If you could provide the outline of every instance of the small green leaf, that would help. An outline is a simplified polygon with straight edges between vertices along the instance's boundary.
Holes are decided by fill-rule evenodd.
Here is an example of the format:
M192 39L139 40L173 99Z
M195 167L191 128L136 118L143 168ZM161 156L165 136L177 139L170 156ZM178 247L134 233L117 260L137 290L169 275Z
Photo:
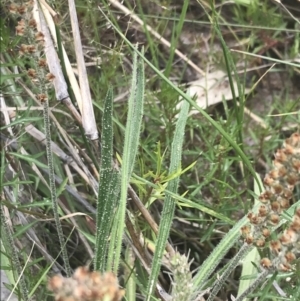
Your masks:
M32 123L38 121L40 121L44 118L40 117L21 117L23 118L18 118L9 124L5 126L2 126L0 129L0 130L4 130L5 129L16 125L20 125L22 123L29 124L27 123Z
M57 196L58 198L65 189L66 184L67 185L69 179L67 178L65 178L64 181L63 180L57 190Z
M27 224L19 226L16 226L16 230L18 231L14 232L13 237L15 238L19 237L19 236L27 231L27 230L32 228L38 221L34 221L34 222Z
M5 81L10 79L19 78L27 74L23 73L25 74L5 74L1 73L0 80L0 85L2 85Z
M17 153L9 152L9 154L13 156L28 162L28 163L37 165L39 167L46 169L48 169L48 166L42 163L36 159L29 155L25 155Z

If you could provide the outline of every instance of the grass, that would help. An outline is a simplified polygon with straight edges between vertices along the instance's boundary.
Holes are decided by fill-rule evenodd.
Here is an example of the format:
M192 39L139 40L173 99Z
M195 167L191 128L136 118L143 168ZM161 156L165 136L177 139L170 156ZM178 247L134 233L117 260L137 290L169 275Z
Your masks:
M85 135L87 125L93 127L92 118L81 120L88 98L85 94L81 106L75 82L67 73L68 61L62 54L62 46L72 64L76 61L68 3L55 1L49 4L60 14L56 27L56 36L60 42L57 49L70 97L59 101L52 85L61 88L62 84L43 80L48 71L37 65L44 54L44 46L34 39L34 29L26 26L23 36L12 34L21 18L9 1L2 4L5 14L1 22L1 212L1 266L11 283L7 285L18 300L54 300L53 293L46 289L47 284L58 298L57 281L68 281L51 277L58 273L68 277L75 269L79 278L97 277L77 268L84 265L102 273L113 271L124 290L126 300L203 300L222 300L247 292L240 300L281 300L280 291L286 293L285 300L299 300L299 260L295 259L291 268L286 271L271 269L260 275L260 258L269 257L275 262L276 258L268 246L261 248L245 245L240 229L249 223L248 213L259 206L257 198L265 188L261 179L271 170L275 152L292 133L299 131L299 89L297 83L299 75L299 22L280 7L266 1L216 3L187 0L180 4L170 1L150 2L127 2L117 6L115 2L75 1L89 86L96 127L100 134L100 140ZM192 95L186 93L189 83L214 70L222 70L229 74L227 85L232 89L233 99L229 101L221 98L218 104L203 109ZM295 186L291 206L280 218L280 223L274 228L273 241L290 225L295 209L299 207L299 189ZM19 54L23 44L35 44L37 49L31 54ZM77 65L73 64L76 76L81 72ZM31 75L30 68L37 70L38 76ZM244 96L243 91L250 88L252 92ZM166 41L153 35L157 31ZM199 113L188 116L192 108ZM124 7L135 13L128 16ZM139 26L136 15L145 23ZM79 121L74 117L74 111L80 114ZM51 138L52 152L48 149ZM123 290L115 294L122 297ZM104 300L100 295L94 300ZM23 19L30 20L25 13Z

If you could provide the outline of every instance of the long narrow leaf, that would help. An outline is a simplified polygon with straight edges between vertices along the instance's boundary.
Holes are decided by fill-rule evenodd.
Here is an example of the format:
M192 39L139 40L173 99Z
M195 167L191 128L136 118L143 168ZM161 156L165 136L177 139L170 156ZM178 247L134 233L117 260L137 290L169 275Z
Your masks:
M129 104L126 128L125 133L125 140L122 160L121 179L121 193L118 211L115 221L119 225L115 228L117 232L116 235L114 255L115 254L113 271L117 271L119 266L121 250L125 221L125 217L127 198L127 192L128 186L135 161L136 154L138 149L141 125L143 112L144 90L144 84L145 78L143 60L137 60L137 55L135 52L133 64L133 75L132 80L131 95L129 99Z
M102 127L102 137L101 158L100 177L99 190L97 202L96 232L95 256L94 261L94 269L104 272L106 265L106 257L109 240L108 241L113 212L115 206L115 202L113 197L114 193L111 191L115 188L111 186L116 185L114 173L112 165L113 153L113 123L112 119L113 105L113 94L112 89L109 89L105 101L105 106L103 114Z
M160 269L161 264L164 251L171 227L174 215L175 207L176 204L174 199L168 194L167 194L164 201L164 204L159 227L158 234L152 266L147 288L147 301L149 301L157 280ZM181 159L184 136L186 121L188 117L189 107L190 107L188 102L184 101L181 108L176 127L172 144L170 165L169 172L170 174L174 173L180 169L181 165ZM169 182L167 187L171 192L176 193L177 191L179 181L179 177L173 179Z

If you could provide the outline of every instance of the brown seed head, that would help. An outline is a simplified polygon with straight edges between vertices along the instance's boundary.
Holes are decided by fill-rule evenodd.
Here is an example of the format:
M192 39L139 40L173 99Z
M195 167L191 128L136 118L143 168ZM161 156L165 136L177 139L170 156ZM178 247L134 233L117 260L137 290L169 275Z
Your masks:
M35 40L38 41L43 41L44 39L44 34L41 32L37 32L35 35Z
M295 260L296 259L296 255L295 257L294 253L290 252L287 252L285 255L285 257L288 263L289 261L289 263Z
M271 209L275 212L281 213L279 212L281 212L281 208L279 202L277 201L275 201L271 203Z
M46 76L46 80L50 82L52 82L55 78L55 77L52 73L48 73Z
M32 28L36 29L37 27L37 23L35 19L30 19L28 23L28 25Z
M252 213L250 219L248 215L248 217L251 224L256 225L260 224L262 221L261 217L258 216Z
M262 205L261 207L260 205L258 212L259 212L259 216L261 217L264 217L268 214L268 210L266 206Z
M300 161L299 159L293 158L292 161L292 167L293 167L295 171L299 173L300 171Z
M286 179L288 184L292 186L295 186L299 180L299 178L298 174L294 173L289 173L289 174Z
M25 5L21 5L17 7L17 12L21 15L25 13L26 11L26 6Z
M278 224L280 219L278 215L274 213L275 214L271 214L269 218L269 220L273 225L277 225Z
M268 176L269 177L274 180L278 179L279 175L279 170L281 169L274 169L270 171L266 177Z
M290 229L294 230L295 232L300 233L300 217L297 215L295 215L293 219L293 221L290 226Z
M289 200L288 200L284 198L280 198L280 205L282 209L288 209L290 206Z
M288 199L290 199L292 196L292 191L290 189L286 188L283 190L283 196Z
M271 233L269 229L267 228L263 228L262 230L262 234L265 238L269 237Z
M285 166L280 166L278 169L278 177L283 178L285 175L286 177L287 171L287 170Z
M283 150L284 153L289 156L290 155L294 154L294 147L291 145L287 144Z
M263 182L265 185L266 186L270 187L274 182L274 178L270 177L270 175L266 175Z
M290 145L294 147L299 148L300 146L300 134L298 133L293 133L290 137L285 140L285 144L288 145Z
M42 93L43 94L38 94L36 95L38 102L39 100L42 104L43 103L47 101L47 95Z
M47 66L47 62L46 59L41 58L40 60L39 58L38 65L41 67L46 67Z
M272 188L274 192L274 193L279 195L283 192L284 188L280 183L273 183Z
M18 12L18 6L16 4L12 3L11 3L8 8L10 13L15 14Z
M36 51L36 46L34 45L28 45L28 53L35 53Z
M245 238L245 242L249 245L253 243L254 239L252 235L251 234L247 235L247 237Z
M276 240L278 241L271 241L270 243L270 247L271 251L272 251L277 254L279 254L282 248L280 241Z
M284 235L283 233L279 239L280 241L283 245L287 245L291 243L291 238L287 233L284 233Z
M262 238L259 239L255 242L256 246L260 248L265 246L265 240Z
M262 203L266 203L270 201L273 197L274 195L270 190L266 190L266 191L262 193L259 197L259 199Z
M291 227L289 228L288 229L284 231L284 234L288 236L290 239L291 243L293 243L297 242L297 241L299 237L300 236L296 233L295 229L294 231Z
M63 287L64 279L63 277L59 275L56 275L52 277L48 282L48 289L54 292L56 292L62 288Z
M246 226L241 227L241 233L244 237L251 233L251 229L248 225L244 225Z
M21 55L28 53L28 45L24 44L21 44L19 52Z
M16 25L16 35L23 36L25 32L25 30L23 26L18 25L17 27Z
M268 258L263 258L260 262L261 266L267 269L271 267L272 267L272 263L270 259Z
M76 269L73 275L73 278L79 280L83 281L82 280L89 276L89 272L88 267L84 266L85 267L80 267Z
M285 153L282 149L279 149L275 154L275 161L279 162L280 163L286 162L287 161L287 157Z
M283 264L284 263L280 263L278 267L278 269L284 272L287 272L291 270L291 265L287 263Z
M65 278L56 276L49 280L48 288L53 291L55 295L55 300L68 301L99 301L101 300L120 301L124 294L123 290L119 289L117 278L111 273L107 273L101 274L97 272L91 272L85 267L80 267L74 273L73 277L69 278Z
M36 78L37 73L35 72L37 71L31 68L29 69L28 69L27 73L30 78Z

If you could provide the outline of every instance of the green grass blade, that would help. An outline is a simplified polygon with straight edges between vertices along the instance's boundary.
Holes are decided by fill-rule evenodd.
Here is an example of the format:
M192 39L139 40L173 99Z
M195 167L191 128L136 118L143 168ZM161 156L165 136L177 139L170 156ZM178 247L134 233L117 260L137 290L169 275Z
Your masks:
M220 40L223 52L227 70L230 87L232 94L235 113L235 117L238 125L237 129L238 131L239 145L243 150L243 138L242 134L243 128L244 106L244 94L242 90L241 84L237 72L236 67L231 54L222 35L221 30L218 23L218 16L213 2L211 2L212 8L213 17L211 18L207 12L206 13L212 24L216 32L216 33ZM236 97L236 95L233 80L234 75L237 84L238 92L239 97Z
M189 5L190 0L185 0L181 9L181 13L180 16L179 21L176 27L174 25L174 29L175 31L172 36L170 52L168 61L166 65L165 71L164 73L166 77L169 77L170 75L172 64L174 63L174 59L175 51L177 47L179 38L180 38L184 22L185 22L187 10Z
M99 190L97 202L96 231L95 257L94 260L94 269L97 270L104 271L106 266L106 256L108 247L113 211L115 206L115 202L113 196L114 189L116 189L117 185L112 165L113 153L113 123L112 119L113 111L113 94L112 89L109 89L105 101L102 124L102 141L101 152L100 177ZM112 186L116 185L116 187Z
M106 261L105 271L111 271L113 268L113 261L109 261L110 254L114 259L114 254L115 242L114 235L116 234L114 230L114 224L118 224L118 220L114 219L115 213L117 210L117 202L119 198L120 194L120 175L118 171L114 170L113 171L111 175L111 179L110 184L108 189L109 193L107 197L108 202L111 202L112 204L110 208L110 216L106 218L105 222L109 222L109 227L108 235L106 243L106 245L109 240L109 244L107 252L108 252L108 258Z
M166 244L169 234L173 220L176 203L174 199L170 195L166 195L165 199L159 227L155 251L152 263L152 266L147 288L147 301L151 299L150 298L156 283L160 269L162 259ZM188 117L189 107L190 107L188 102L184 101L182 105L181 109L176 126L173 140L171 150L171 155L169 173L170 174L177 172L181 167L181 161L182 149L184 137L186 121ZM171 192L176 193L177 191L179 181L179 177L177 177L171 180L170 180L167 187Z
M25 155L17 153L11 152L7 153L13 156L28 162L30 164L34 164L38 166L39 167L47 169L48 167L48 166L44 164L40 161L37 159L33 158L33 156L31 155Z
M4 131L2 130L12 127L16 125L20 125L22 123L32 123L43 120L43 118L41 117L30 117L27 116L19 118L18 119L13 121L7 125L0 127L0 131Z
M133 71L131 93L129 100L127 121L125 133L125 140L122 160L121 179L121 193L118 213L115 220L118 224L115 242L115 250L113 253L115 254L114 263L114 271L117 271L120 261L120 257L125 221L125 217L127 197L127 192L128 186L135 161L136 154L138 149L141 126L143 112L144 92L144 86L145 78L143 60L137 60L137 55L135 52L133 64Z

